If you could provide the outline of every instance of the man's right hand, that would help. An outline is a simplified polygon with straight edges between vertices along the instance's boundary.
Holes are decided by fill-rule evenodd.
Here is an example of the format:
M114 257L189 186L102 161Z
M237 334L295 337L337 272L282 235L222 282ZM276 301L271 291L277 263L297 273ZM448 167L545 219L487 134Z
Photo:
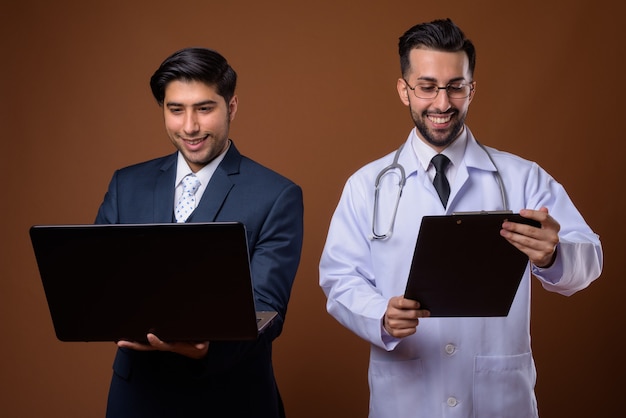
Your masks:
M402 338L414 334L419 323L419 318L429 317L431 313L427 310L421 310L419 302L409 299L404 298L404 296L398 296L390 298L388 306L383 319L383 325L386 331L392 336L396 338Z

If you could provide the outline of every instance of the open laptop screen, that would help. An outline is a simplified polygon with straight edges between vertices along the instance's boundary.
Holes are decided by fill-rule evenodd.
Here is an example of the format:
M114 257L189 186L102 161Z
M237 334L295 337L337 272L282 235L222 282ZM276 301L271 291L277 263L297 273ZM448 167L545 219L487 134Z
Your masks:
M115 341L120 340L145 341L147 332L152 332L165 341L254 340L258 334L257 320L255 311L245 226L236 222L223 223L78 225L37 225L30 228L30 235L57 338L62 341Z

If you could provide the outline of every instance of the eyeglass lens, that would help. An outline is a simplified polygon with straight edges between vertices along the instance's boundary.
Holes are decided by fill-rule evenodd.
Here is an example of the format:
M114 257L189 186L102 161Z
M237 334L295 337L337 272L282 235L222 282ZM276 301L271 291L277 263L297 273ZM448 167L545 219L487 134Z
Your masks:
M440 87L433 83L419 83L412 89L418 98L431 99L436 98L440 90L445 90L449 98L456 99L466 98L470 95L472 88L472 84L460 83L451 83L444 87Z

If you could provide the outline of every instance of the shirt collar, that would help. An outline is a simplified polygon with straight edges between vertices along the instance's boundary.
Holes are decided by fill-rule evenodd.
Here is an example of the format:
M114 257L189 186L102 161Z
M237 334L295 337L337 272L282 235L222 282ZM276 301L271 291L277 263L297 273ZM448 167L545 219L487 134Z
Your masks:
M197 172L193 174L200 180L202 186L206 187L213 174L225 156L230 146L230 139L226 150L219 155ZM181 183L182 179L193 172L187 163L180 151L179 150L177 157L177 168L175 186L176 187Z
M437 153L436 151L427 144L417 135L416 128L413 128L410 135L412 147L424 171L428 171L431 160ZM441 153L448 157L452 163L453 166L458 167L461 163L464 157L468 134L467 135L468 129L464 126L463 132Z

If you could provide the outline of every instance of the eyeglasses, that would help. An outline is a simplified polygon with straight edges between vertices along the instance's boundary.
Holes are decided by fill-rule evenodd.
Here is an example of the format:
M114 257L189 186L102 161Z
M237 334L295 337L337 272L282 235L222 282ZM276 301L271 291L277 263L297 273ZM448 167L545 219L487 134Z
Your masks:
M443 87L436 86L437 84L430 82L418 82L415 87L411 87L406 80L404 80L408 88L412 90L417 98L424 99L435 99L440 91L438 90L445 90L449 99L463 99L469 97L474 88L474 83L460 82L452 82Z

